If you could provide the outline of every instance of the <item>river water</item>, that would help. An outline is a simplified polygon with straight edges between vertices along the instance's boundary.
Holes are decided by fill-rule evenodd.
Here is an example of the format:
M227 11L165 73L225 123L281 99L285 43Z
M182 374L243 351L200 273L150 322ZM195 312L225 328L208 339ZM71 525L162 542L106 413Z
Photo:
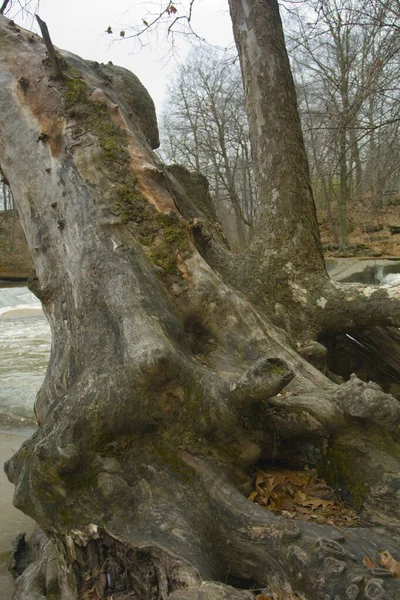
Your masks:
M33 405L36 394L44 378L49 357L51 338L49 325L42 311L39 300L25 287L17 288L0 288L0 430L11 429L32 428L35 424Z
M41 308L41 304L25 286L16 288L0 288L0 465L10 458L18 449L24 440L33 433L36 426L33 410L33 406L36 394L44 378L49 356L51 339L50 328ZM11 600L14 592L13 580L7 568L9 554L13 537L22 532L26 532L29 536L35 525L27 516L12 506L14 486L9 483L2 468L0 467L0 599Z

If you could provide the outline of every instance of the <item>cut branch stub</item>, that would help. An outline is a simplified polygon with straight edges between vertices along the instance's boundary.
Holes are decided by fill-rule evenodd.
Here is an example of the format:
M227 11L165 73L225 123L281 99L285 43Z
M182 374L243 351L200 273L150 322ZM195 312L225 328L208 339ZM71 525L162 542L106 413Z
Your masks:
M56 51L52 42L50 36L47 25L38 15L35 15L37 21L39 25L46 47L50 60L54 69L55 75L59 78L63 78L63 73L60 60L57 55Z
M279 393L293 379L294 374L288 365L284 360L277 358L262 358L255 362L240 378L236 383L231 385L232 399L234 404L241 409L249 408L252 404L269 398Z

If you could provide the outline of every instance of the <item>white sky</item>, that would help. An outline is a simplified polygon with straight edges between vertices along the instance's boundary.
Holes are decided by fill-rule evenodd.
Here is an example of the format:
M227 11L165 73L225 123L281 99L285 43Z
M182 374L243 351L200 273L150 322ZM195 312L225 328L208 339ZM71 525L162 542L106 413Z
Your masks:
M165 58L171 45L160 37L154 37L151 45L140 49L134 48L132 40L126 39L112 43L111 37L104 32L110 24L115 33L128 26L134 18L140 21L142 17L146 17L146 7L153 4L157 7L160 3L165 5L165 0L142 1L138 0L117 0L113 3L103 0L40 0L40 16L47 23L53 43L58 47L77 54L84 58L106 63L110 61L117 65L123 66L134 72L149 91L156 105L158 115L160 116L166 86L176 63L184 58L190 48L188 41L182 38L177 42L176 57ZM193 15L193 24L197 33L210 43L224 47L232 44L233 39L229 14L226 0L196 0ZM22 20L20 15L14 19L24 27L31 28L32 18Z

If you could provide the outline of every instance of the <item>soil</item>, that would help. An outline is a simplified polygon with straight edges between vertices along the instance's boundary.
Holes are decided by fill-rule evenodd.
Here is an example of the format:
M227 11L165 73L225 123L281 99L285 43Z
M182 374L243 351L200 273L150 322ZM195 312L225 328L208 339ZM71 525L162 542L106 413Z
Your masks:
M34 275L34 267L21 225L15 211L0 211L0 279L11 279L17 277L27 278Z
M339 257L349 257L347 256L389 258L400 257L400 197L397 205L397 197L390 206L377 207L368 199L348 207L348 221L349 225L348 246L345 250L339 250L338 245L328 219L326 211L322 209L317 210L322 241L324 245L326 256ZM398 233L392 233L394 228L398 228Z

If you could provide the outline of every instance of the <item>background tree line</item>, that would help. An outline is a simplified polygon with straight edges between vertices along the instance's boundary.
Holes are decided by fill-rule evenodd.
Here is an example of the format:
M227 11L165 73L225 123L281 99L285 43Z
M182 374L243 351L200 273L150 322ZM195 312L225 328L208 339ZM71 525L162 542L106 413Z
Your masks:
M10 187L0 171L0 246L3 251L14 251L15 247L16 227L17 225L18 217Z
M400 8L398 0L380 0L372 3L367 0L309 0L302 2L286 3L285 22L286 34L296 86L317 207L327 219L334 239L342 247L346 246L349 227L348 209L360 203L377 211L396 202L400 191L399 159L400 149L398 134L400 119L399 82ZM257 197L252 170L248 128L239 63L231 51L202 45L192 51L184 63L180 64L169 87L162 120L162 157L169 162L178 162L207 176L218 213L226 225L226 233L234 250L242 250L250 240L257 207Z
M11 273L15 271L20 271L25 273L31 270L32 266L27 244L19 219L12 192L5 177L0 170L0 273Z

